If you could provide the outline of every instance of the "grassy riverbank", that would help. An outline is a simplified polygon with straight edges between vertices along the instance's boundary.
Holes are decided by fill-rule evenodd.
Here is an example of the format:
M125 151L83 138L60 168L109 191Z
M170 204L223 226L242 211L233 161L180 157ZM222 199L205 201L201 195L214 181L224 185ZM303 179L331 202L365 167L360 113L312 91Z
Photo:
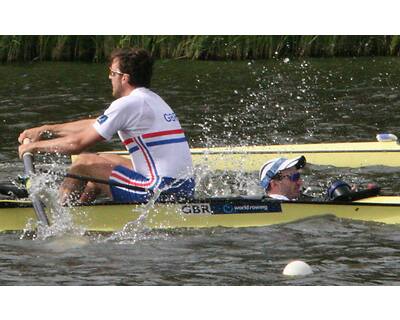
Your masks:
M0 37L0 61L5 62L40 60L38 61L91 61L98 62L105 61L111 50L116 47L131 46L137 46L147 48L156 58L189 59L268 59L274 57L322 57L345 56L400 56L400 36L231 36L99 36L4 36Z

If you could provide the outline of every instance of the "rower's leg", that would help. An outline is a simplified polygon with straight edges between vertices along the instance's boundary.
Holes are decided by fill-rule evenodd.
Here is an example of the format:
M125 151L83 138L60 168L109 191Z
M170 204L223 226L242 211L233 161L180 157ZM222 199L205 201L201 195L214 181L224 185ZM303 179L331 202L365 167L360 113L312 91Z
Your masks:
M81 175L98 178L99 179L108 180L113 168L117 165L130 165L130 160L120 157L117 158L116 155L111 155L106 157L88 153L86 154L81 154L76 162L73 163L69 171L72 174ZM111 192L108 185L90 182L86 186L83 192L87 195L82 195L82 182L76 179L66 178L63 182L60 188L60 197L62 204L70 200L74 200L79 199L85 201L93 198L96 194L102 193L111 197Z
M98 188L97 184L92 182L88 182L85 187L85 188L81 194L79 201L81 203L88 203L94 201L99 194L101 193L101 189L99 188Z
M115 166L120 165L121 165L132 170L134 170L131 159L119 155L111 154L98 154L99 156L103 158L107 161L115 164Z

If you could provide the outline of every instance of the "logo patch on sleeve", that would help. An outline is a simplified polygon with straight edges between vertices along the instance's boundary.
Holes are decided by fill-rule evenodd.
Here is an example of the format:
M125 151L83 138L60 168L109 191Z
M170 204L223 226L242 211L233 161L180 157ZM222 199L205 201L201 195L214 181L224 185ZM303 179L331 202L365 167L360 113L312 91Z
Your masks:
M103 115L99 117L98 116L97 121L100 125L104 123L108 118L108 116L104 115Z

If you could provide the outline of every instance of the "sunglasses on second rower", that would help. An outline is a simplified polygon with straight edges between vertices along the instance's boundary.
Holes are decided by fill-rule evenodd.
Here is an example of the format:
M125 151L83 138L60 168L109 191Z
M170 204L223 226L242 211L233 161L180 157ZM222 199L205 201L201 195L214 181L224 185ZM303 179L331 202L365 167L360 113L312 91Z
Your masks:
M296 172L290 175L279 175L276 177L280 180L284 178L288 178L289 180L293 182L297 182L301 177L301 174L298 172Z

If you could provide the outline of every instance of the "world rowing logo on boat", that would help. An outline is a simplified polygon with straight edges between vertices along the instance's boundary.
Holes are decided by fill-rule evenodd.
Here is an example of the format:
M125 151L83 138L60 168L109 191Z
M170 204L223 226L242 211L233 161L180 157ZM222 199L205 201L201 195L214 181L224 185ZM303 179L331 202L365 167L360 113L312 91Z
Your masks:
M223 207L223 212L226 213L233 213L235 209L233 205L231 204L225 204Z

